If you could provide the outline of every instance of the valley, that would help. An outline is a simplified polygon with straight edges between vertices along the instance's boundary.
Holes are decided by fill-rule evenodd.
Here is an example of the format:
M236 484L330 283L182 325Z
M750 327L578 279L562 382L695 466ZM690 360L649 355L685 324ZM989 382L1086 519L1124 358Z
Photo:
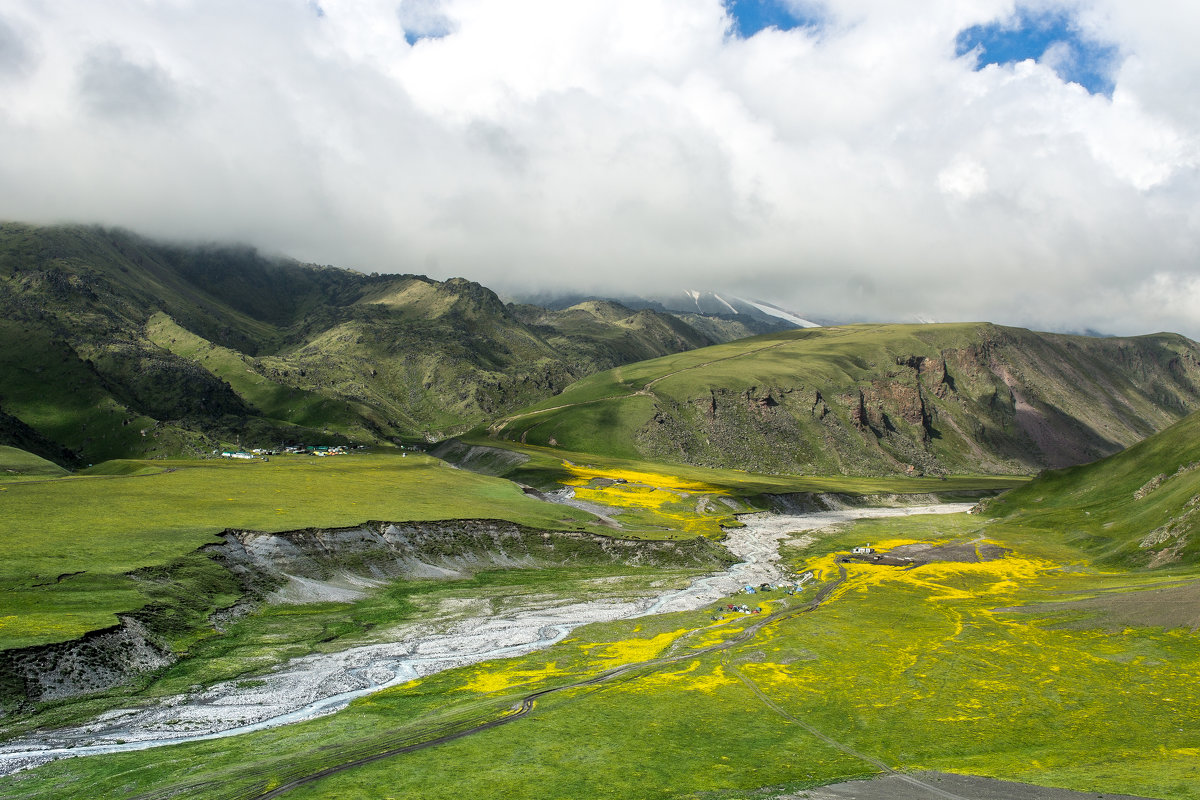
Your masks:
M0 797L225 798L824 798L844 796L1056 797L1200 798L1200 720L1195 716L1200 624L1200 345L1176 334L1100 339L984 324L816 326L751 335L744 320L702 319L589 298L560 309L510 302L469 280L369 275L264 257L250 249L163 245L118 230L0 225L0 379Z
M53 762L0 779L0 797L51 797L104 786L98 797L376 797L380 785L396 796L576 797L582 792L672 798L705 791L721 797L801 797L807 788L884 771L937 787L932 777L949 772L1148 798L1191 797L1196 769L1187 675L1200 656L1186 628L1178 628L1178 601L1164 607L1141 599L1188 591L1197 579L1186 560L1152 570L1098 563L1073 526L1095 524L1100 530L1122 531L1120 511L1131 505L1169 527L1180 516L1173 493L1193 491L1195 449L1189 426L1098 464L1050 474L964 514L973 501L935 517L911 514L941 484L948 493L993 493L1000 487L939 479L797 479L689 468L674 477L666 466L609 459L556 462L574 497L623 527L589 524L590 512L516 491L510 497L515 514L557 514L559 532L535 535L533 541L585 535L627 543L617 561L578 550L560 567L533 549L518 529L408 526L403 550L348 550L335 570L327 544L363 540L370 530L284 540L252 549L283 560L291 584L258 569L277 594L188 646L189 655L139 688L46 704L24 723L7 718L8 750L68 741L106 753ZM266 697L337 697L338 712L236 735L138 750L137 738L203 734L206 708L236 722L235 708L270 714ZM429 470L450 489L457 480L486 487L514 484L445 467L425 456L361 455L311 468L334 472ZM673 554L677 544L711 541L682 532L688 514L739 561L768 557L755 571L690 581L720 564L719 550ZM474 465L546 480L552 460L545 450L474 451ZM384 652L382 639L430 657L410 675L397 662L360 662L356 653ZM1008 498L1031 492L1044 504L1083 491L1055 512L1054 532L1037 528L1038 511ZM910 568L847 560L853 546L915 559ZM360 597L295 596L296 583L362 591ZM222 465L225 474L285 468L291 474L315 462ZM779 589L748 596L740 588L761 583L801 583L793 595ZM573 625L550 608L604 608L603 618L575 616ZM795 509L871 502L893 506L795 514ZM667 547L665 557L629 562L629 554L649 544ZM317 701L294 707L301 718L329 710ZM333 665L329 678L297 672L319 663ZM172 473L106 479L133 483L171 477ZM526 620L520 642L501 620ZM762 615L729 611L730 604L762 608ZM733 519L766 503L777 510ZM367 687L351 669L374 670Z

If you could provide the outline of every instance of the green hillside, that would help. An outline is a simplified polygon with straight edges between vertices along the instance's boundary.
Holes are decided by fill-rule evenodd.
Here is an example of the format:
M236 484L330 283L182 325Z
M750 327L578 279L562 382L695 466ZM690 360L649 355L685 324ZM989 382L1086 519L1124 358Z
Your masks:
M1200 413L1193 413L1169 428L1117 454L1095 463L1043 474L1026 486L1016 489L989 504L987 514L1006 524L1041 532L1046 538L1060 540L1088 553L1099 563L1138 567L1196 566L1200 559L1200 475Z
M1041 333L980 323L943 325L858 325L771 334L620 367L583 379L553 398L492 423L489 434L508 440L614 456L718 467L807 474L1024 473L1086 462L1109 455L1169 425L1200 405L1200 345L1174 333L1107 339Z
M13 447L0 445L0 481L31 479L42 479L62 477L69 474L66 470L54 463L29 452Z
M489 289L459 278L440 282L420 276L372 275L266 257L247 247L170 245L152 242L127 232L80 226L40 227L3 222L0 233L0 407L12 424L0 425L1 441L65 464L125 457L196 455L226 444L269 446L287 442L374 442L441 437L547 397L586 374L618 365L710 344L712 340L669 315L592 303L557 312L507 306Z

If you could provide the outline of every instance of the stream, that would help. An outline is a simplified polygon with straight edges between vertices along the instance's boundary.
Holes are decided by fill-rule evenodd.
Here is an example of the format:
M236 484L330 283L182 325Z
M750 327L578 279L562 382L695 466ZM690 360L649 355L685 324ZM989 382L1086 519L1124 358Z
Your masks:
M587 624L702 608L735 593L744 586L784 581L784 576L778 565L780 540L857 519L968 511L970 503L892 508L857 508L790 515L765 513L741 516L744 528L730 530L723 544L742 561L723 571L694 579L688 587L632 601L609 599L531 602L498 615L480 608L446 625L422 624L403 627L400 639L294 659L276 671L253 680L223 682L196 693L166 698L144 708L108 711L85 725L24 736L0 745L0 776L66 757L123 752L180 743L214 739L272 728L337 712L359 697L444 670L485 661L522 655L562 642L574 628Z

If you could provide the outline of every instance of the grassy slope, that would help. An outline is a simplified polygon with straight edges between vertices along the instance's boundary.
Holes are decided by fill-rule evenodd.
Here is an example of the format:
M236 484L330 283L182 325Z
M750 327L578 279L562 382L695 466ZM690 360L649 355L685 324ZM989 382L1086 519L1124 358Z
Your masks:
M184 247L151 242L126 232L78 226L44 228L0 222L0 407L42 434L79 453L84 464L115 458L191 454L237 439L263 445L313 437L327 431L367 442L458 433L487 419L546 397L583 375L619 364L709 343L705 337L669 315L602 304L561 312L527 311L528 324L485 288L460 278L440 283L420 276L374 276L265 258L245 247Z
M40 483L5 483L0 490L5 511L0 528L0 543L6 555L0 570L0 649L66 640L115 623L114 615L141 607L147 601L140 586L125 575L138 568L164 564L187 555L228 527L278 531L307 527L347 526L371 520L413 520L497 518L550 529L579 529L591 515L527 498L510 482L451 469L440 461L417 455L378 454L325 459L275 457L269 462L149 462L122 476L81 476Z
M224 346L253 352L278 342L283 333L270 322L255 318L192 283L175 261L197 260L196 252L155 245L130 234L85 227L40 228L0 223L0 297L4 302L4 319L0 321L0 370L0 396L7 411L40 433L79 453L85 463L120 457L191 453L211 448L221 440L232 441L240 430L272 443L291 434L310 439L315 433L260 420L225 382L197 364L153 344L144 328L154 313L166 314L192 331ZM208 252L194 267L203 273L222 265L227 269L266 270L268 262L249 251L235 258L223 251ZM251 306L264 294L248 292L240 299ZM295 275L316 274L296 266Z
M31 453L17 448L0 445L0 481L6 481L26 479L43 479L63 477L69 474L66 470L54 463Z
M99 461L132 453L178 452L187 443L198 441L199 437L176 428L157 426L157 420L131 409L109 391L102 377L68 345L41 328L7 320L0 320L0 341L21 343L0 348L0 373L4 379L0 393L7 411L40 434L72 450L83 453L88 461Z
M1194 342L1170 334L1106 340L1044 334L983 324L925 326L863 325L772 334L620 367L582 379L557 396L493 423L489 431L508 440L544 445L552 438L563 448L655 460L784 472L882 474L907 471L1012 473L1032 471L1048 463L1076 463L1109 454L1171 423L1199 404L1194 381L1200 377L1200 352Z
M182 328L165 314L158 313L151 317L146 326L147 338L156 345L196 363L226 382L255 409L270 419L316 430L331 430L361 441L373 441L380 431L397 434L374 408L328 397L274 380L258 368L259 360L208 341Z
M1194 535L1200 525L1200 515L1195 498L1200 495L1200 413L1193 413L1169 428L1109 458L1087 465L1042 474L1036 481L989 504L987 513L1006 525L1041 531L1048 537L1063 539L1101 563L1126 566L1146 566L1162 555L1157 564L1193 566L1200 562L1200 537Z

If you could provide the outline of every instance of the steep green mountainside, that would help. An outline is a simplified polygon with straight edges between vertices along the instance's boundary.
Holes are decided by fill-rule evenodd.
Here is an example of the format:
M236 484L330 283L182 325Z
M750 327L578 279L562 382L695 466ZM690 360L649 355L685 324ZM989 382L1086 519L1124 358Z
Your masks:
M553 398L490 425L491 437L615 456L759 471L813 474L983 473L1008 474L1083 463L1111 454L1175 422L1200 405L1200 346L1181 336L1170 334L1104 339L1042 333L981 323L942 325L862 325L787 331L629 365L588 377Z
M1200 411L1117 454L1091 464L1043 473L1030 483L986 504L986 513L1004 523L1039 531L1090 553L1100 563L1134 566L1163 567L1178 564L1195 566L1200 559L1200 477Z
M585 375L617 365L711 344L712 340L668 315L594 303L558 312L505 306L491 290L462 279L439 282L420 276L371 275L265 257L246 247L164 245L125 232L80 226L40 227L4 222L0 234L0 409L23 426L24 438L3 441L62 463L207 451L223 443L251 445L298 441L377 441L442 436L544 398Z

